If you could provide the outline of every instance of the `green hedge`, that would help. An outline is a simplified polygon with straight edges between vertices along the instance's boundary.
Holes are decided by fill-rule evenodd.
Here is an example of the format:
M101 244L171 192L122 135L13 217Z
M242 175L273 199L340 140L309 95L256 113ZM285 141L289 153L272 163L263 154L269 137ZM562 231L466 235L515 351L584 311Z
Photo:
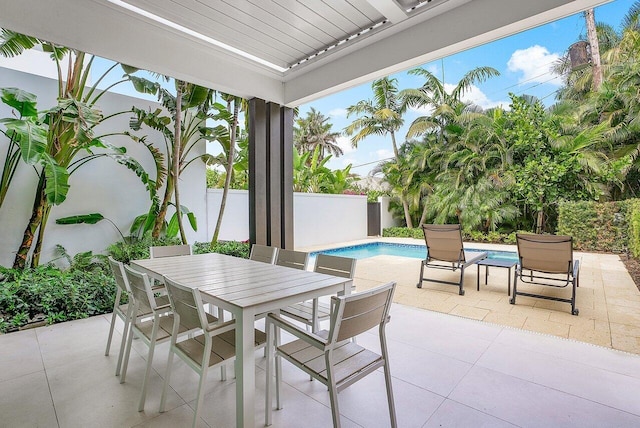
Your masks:
M571 235L574 239L574 248L578 250L608 252L624 252L634 246L638 252L638 232L632 230L634 216L640 222L640 218L638 199L624 201L606 202L583 201L577 202L563 202L559 204L558 226L557 233L563 235ZM635 228L640 230L640 224Z
M515 237L516 231L509 234L494 232L485 233L478 231L463 231L463 237L465 241L490 243L515 244L516 240ZM420 240L424 239L422 228L392 227L383 229L383 237L396 237L420 239ZM528 232L518 232L521 233L530 233Z

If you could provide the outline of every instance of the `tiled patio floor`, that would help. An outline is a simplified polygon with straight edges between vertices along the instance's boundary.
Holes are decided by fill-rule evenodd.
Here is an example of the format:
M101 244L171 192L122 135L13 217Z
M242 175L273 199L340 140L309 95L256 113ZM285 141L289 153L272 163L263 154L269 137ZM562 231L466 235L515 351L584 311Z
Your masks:
M574 341L398 304L393 304L388 339L394 391L399 427L638 427L640 421L640 356ZM121 385L114 375L120 334L115 335L111 357L103 355L109 323L107 315L9 334L0 338L0 427L189 427L192 419L192 407L197 387L197 376L176 358L166 413L158 414L162 377L166 365L167 347L162 345L157 349L145 412L136 412L145 360L143 343L135 343L126 384ZM283 394L284 409L274 412L274 428L296 427L323 428L331 426L328 395L324 387L285 362ZM383 376L380 371L343 391L339 396L343 427L377 428L389 426ZM221 381L216 369L209 376L200 427L234 427L235 380ZM264 414L264 357L257 351L256 427L262 426ZM375 350L377 340L371 332L359 336L358 342Z
M510 305L507 293L507 269L491 268L487 286L484 282L484 268L481 269L481 282L480 291L476 291L477 268L473 266L465 271L465 296L459 296L455 287L425 282L422 289L415 288L420 270L420 263L418 259L390 256L380 256L358 260L355 282L357 289L364 289L383 282L394 280L399 284L393 301L416 307L557 336L640 354L640 293L618 255L576 252L574 256L580 260L580 286L577 293L577 306L580 312L578 316L570 315L570 304L518 296L516 305ZM516 251L516 246L494 245L472 243L464 245L473 248ZM429 274L442 279L455 280L458 273L430 269ZM379 238L374 241L410 243L423 245L425 241L406 239ZM367 240L339 244L332 247L359 244L373 241ZM556 292L560 295L570 297L570 290L563 289ZM305 248L305 250L315 250L322 247Z

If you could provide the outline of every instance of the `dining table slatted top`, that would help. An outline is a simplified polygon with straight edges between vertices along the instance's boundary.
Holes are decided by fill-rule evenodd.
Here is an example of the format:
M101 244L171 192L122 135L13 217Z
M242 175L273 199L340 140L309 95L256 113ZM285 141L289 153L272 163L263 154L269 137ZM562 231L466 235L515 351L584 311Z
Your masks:
M214 253L196 255L137 260L132 261L132 265L155 279L162 280L163 276L188 287L197 288L202 293L243 309L253 306L259 306L276 300L287 299L292 296L334 287L346 283L344 278L313 272L294 269L236 257Z

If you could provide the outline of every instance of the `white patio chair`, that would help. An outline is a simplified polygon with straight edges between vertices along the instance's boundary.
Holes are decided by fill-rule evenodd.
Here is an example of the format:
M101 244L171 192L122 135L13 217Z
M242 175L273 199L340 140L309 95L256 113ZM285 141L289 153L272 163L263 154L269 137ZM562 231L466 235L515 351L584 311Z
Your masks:
M278 247L267 246L258 244L253 244L251 250L249 258L251 260L258 261L270 264L274 264L278 253Z
M281 315L294 319L310 327L313 332L318 331L318 327L319 322L330 319L330 305L313 298L313 301L308 301L291 305L281 310ZM355 273L356 260L352 258L348 258L323 254L318 254L315 261L314 271L320 273L352 279Z
M178 256L192 255L192 249L190 245L174 245L170 246L151 246L149 250L150 256L151 259L158 258Z
M149 319L142 319L138 316L130 322L126 348L121 375L120 384L125 382L131 350L133 336L140 338L148 347L148 351L145 374L144 374L141 394L137 411L143 411L147 392L148 381L151 371L155 348L156 344L165 342L169 340L173 331L174 319L168 296L155 297L147 275L136 271L128 267L124 266L131 292L132 302L134 306L133 313L146 312L154 315ZM217 322L217 318L207 315L211 323ZM187 333L186 330L179 330L180 334Z
M347 296L332 296L332 308L330 329L321 331L315 334L307 332L278 315L271 313L267 316L267 338L266 397L265 424L270 426L273 406L272 398L274 339L277 334L277 329L282 329L295 336L297 340L275 347L276 394L277 410L282 408L280 397L281 370L280 357L285 359L328 387L332 411L333 427L340 428L340 415L337 394L347 387L380 368L384 368L391 427L397 426L385 333L385 327L389 319L388 315L395 286L393 282L376 288ZM371 329L378 326L381 356L348 340L355 336Z
M309 258L309 254L305 252L283 249L278 249L277 255L275 264L281 266L289 267L295 269L306 270Z
M170 381L174 354L181 358L188 366L198 373L200 377L192 427L196 427L204 395L204 387L209 369L232 362L235 358L235 320L224 322L212 322L207 318L200 292L196 289L187 288L165 277L168 293L174 313L170 348L160 405L160 412L165 412L166 395ZM256 348L266 343L265 332L255 329L255 342ZM177 341L182 331L194 334L184 341Z

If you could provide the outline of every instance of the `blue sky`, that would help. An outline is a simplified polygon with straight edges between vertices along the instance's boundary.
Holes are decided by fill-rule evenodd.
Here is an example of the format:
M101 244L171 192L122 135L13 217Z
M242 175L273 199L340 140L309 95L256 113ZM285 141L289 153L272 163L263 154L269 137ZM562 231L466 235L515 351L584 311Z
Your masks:
M571 44L586 37L585 19L581 13L539 27L423 65L442 80L443 70L445 83L455 85L466 72L478 66L489 66L498 70L501 75L481 84L467 95L476 103L486 108L502 104L508 106L510 93L535 95L547 105L553 104L555 91L559 88L560 80L549 72L550 65L559 57L563 55ZM393 156L390 137L371 136L360 142L357 149L352 148L348 137L342 136L338 141L346 154L338 158L331 159L328 164L331 168L342 168L352 163L352 172L365 176L379 161ZM346 108L360 100L372 98L369 83L300 106L300 116L304 117L312 106L330 118L334 132L341 132L355 117L346 118ZM608 23L618 30L623 17L635 0L617 0L595 9L595 21ZM423 80L404 72L391 76L398 79L400 89L422 86ZM398 134L398 144L403 142L409 125L421 112L409 111L405 117L405 125Z

